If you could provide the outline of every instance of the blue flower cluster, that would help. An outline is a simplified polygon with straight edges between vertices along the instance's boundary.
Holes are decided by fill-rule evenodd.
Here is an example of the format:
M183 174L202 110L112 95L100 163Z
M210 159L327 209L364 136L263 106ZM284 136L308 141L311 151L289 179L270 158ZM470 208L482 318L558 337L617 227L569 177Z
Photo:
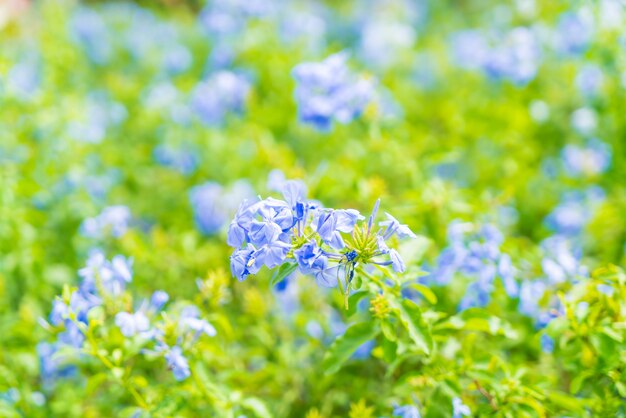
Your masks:
M595 209L605 198L605 193L600 187L594 186L582 191L576 191L565 193L560 202L546 218L545 222L548 228L558 235L571 237L579 235L592 217Z
M332 127L334 121L346 124L359 117L374 96L374 81L358 77L351 72L347 65L348 55L345 51L330 56L321 62L309 62L301 63L293 69L293 76L297 84L295 92L295 98L298 105L299 120L310 125L320 131L329 131Z
M365 219L357 210L324 208L319 203L306 198L306 188L302 182L290 180L282 184L283 200L272 198L251 202L244 200L228 229L228 244L236 249L231 257L231 272L240 280L245 280L249 274L255 274L264 266L272 269L287 263L295 263L302 274L313 276L319 285L326 287L336 287L340 278L345 279L347 285L352 280L355 265L372 263L380 265L391 265L394 271L401 272L406 268L397 250L388 248L387 242L392 236L413 238L416 234L387 213L387 220L379 223L380 229L374 231L373 226L379 202L365 225L357 226L358 222Z
M567 174L572 177L590 176L594 176L602 174L610 167L612 154L610 147L606 144L596 139L592 139L583 147L571 144L566 145L562 151L562 160Z
M216 126L222 124L229 113L237 113L243 111L246 99L250 89L250 83L245 77L236 73L229 71L220 71L213 74L207 79L199 83L192 92L191 105L201 121L210 126Z
M108 261L101 251L93 251L89 257L86 266L79 271L82 281L79 288L63 298L57 298L53 303L53 307L48 319L50 324L59 329L56 343L42 343L38 349L43 379L52 383L56 378L65 376L71 368L66 362L64 352L82 348L85 340L85 331L89 325L89 313L92 309L102 305L104 296L118 296L124 291L126 284L132 280L132 260L119 255Z
M190 348L201 335L216 336L216 329L205 320L201 319L199 309L192 305L185 307L177 316L171 314L158 316L170 298L165 291L155 291L149 300L143 300L135 311L119 310L119 305L116 301L122 299L127 285L133 279L132 260L119 255L107 260L102 252L95 250L90 254L85 267L78 271L82 280L78 289L55 300L48 321L58 332L55 343L41 343L38 349L43 379L49 384L53 384L56 379L68 376L75 372L74 363L84 347L86 336L90 326L90 314L93 309L104 305L110 307L117 306L114 321L121 334L127 338L137 338L143 344L155 344L155 350L143 350L146 355L156 353L165 359L177 380L182 380L190 375L190 371L183 353L183 348ZM175 345L170 347L166 341L175 341Z
M461 68L472 70L480 70L489 77L496 80L505 79L517 84L524 84L534 79L541 61L540 47L536 36L531 29L524 27L513 28L509 33L499 37L497 42L490 42L489 37L482 33L474 30L467 30L456 33L452 38L452 56L455 63Z
M472 224L454 221L448 226L448 245L439 256L436 266L431 273L425 280L430 283L442 285L448 284L457 272L474 279L467 288L466 293L459 305L460 310L478 306L484 306L489 302L496 277L500 277L507 294L512 297L518 296L518 285L515 279L515 270L509 255L501 252L500 247L503 241L503 237L499 230L493 225L488 224L477 228Z
M125 234L129 226L131 219L131 213L128 207L121 205L105 207L100 214L92 218L88 218L84 220L81 226L81 231L84 236L91 238L102 238L108 234L116 238L118 238Z

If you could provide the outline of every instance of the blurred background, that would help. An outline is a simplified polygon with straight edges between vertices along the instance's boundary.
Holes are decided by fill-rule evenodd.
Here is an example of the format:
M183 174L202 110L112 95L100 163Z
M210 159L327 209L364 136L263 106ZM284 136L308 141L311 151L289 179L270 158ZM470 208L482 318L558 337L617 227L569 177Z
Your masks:
M324 298L333 299L309 283L302 284L294 302L300 307L293 324L282 323L285 294L268 288L269 272L243 284L228 278L230 248L225 244L226 228L242 199L270 195L284 178L303 179L310 196L330 207L354 208L368 214L376 199L424 238L423 254L414 262L429 271L446 245L448 225L455 220L494 224L508 236L504 246L520 268L520 280L541 274L540 242L556 234L572 240L578 261L592 268L604 263L624 263L626 237L625 138L626 39L623 2L618 0L584 1L386 0L310 1L306 0L136 1L0 0L0 393L18 387L20 415L101 416L113 413L105 400L88 397L70 381L50 390L43 388L35 346L48 335L38 319L47 317L54 297L78 281L76 273L94 247L134 257L134 292L145 294L164 288L172 298L192 299L198 295L197 279L220 273L228 284L226 298L237 352L264 371L251 376L253 392L272 379L277 382L264 396L280 399L282 387L305 385L311 392L309 400L297 400L297 390L280 416L303 416L308 406L322 403L325 387L309 388L305 378L287 377L283 371L311 355L304 351L277 361L263 344L283 338L295 346L296 335L313 317L328 330L327 318L336 311ZM375 384L365 378L355 383L363 393L376 393ZM457 294L442 309L455 310ZM247 331L256 335L246 346Z

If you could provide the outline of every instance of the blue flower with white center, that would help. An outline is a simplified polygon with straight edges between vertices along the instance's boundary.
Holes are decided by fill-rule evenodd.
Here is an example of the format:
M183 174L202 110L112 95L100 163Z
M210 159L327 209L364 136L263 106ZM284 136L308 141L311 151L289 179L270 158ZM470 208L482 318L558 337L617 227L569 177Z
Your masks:
M453 408L453 418L461 418L464 416L471 416L471 411L469 407L463 403L463 402L460 397L455 397L452 402Z
M295 99L298 105L299 120L303 123L311 125L319 131L329 131L332 127L334 121L346 124L359 117L373 97L374 85L372 81L356 77L347 67L348 53L342 52L330 56L320 63L309 62L300 64L293 69L293 76L296 81Z
M400 406L394 407L393 412L393 417L410 418L421 418L421 415L417 406L413 405L404 405Z
M182 350L179 346L174 346L166 351L164 356L167 362L168 368L173 372L174 378L178 381L182 381L188 378L191 374L188 361L183 355Z
M597 139L593 139L588 141L586 145L582 147L571 144L566 145L563 149L561 154L563 163L567 174L571 177L592 176L599 175L605 172L610 167L612 154L610 146Z
M88 218L84 220L81 226L81 231L83 235L89 238L102 238L109 234L114 237L118 238L125 234L130 225L131 219L131 213L128 207L120 205L106 207L98 216L92 218Z
M150 323L145 314L141 311L134 312L136 313L120 312L115 316L115 322L122 334L126 337L132 337L139 334L144 334L148 332L150 328Z
M250 90L250 84L246 78L233 72L225 71L219 71L197 85L192 93L191 102L191 106L201 121L210 126L217 126L223 124L227 116L234 113L241 113L244 109L246 99Z

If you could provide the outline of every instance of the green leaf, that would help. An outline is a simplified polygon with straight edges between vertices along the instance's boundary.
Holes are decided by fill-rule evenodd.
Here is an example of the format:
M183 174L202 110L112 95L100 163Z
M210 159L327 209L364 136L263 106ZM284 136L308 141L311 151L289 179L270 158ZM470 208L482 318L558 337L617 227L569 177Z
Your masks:
M420 308L412 301L405 298L397 307L400 321L401 321L407 330L411 338L418 347L421 350L428 356L432 350L433 344L431 333L429 328L423 319Z
M351 316L357 312L358 302L365 297L366 297L370 294L369 293L365 291L360 291L352 293L349 297L349 308L346 312L346 316L350 317Z
M433 291L432 290L426 286L422 284L417 283L413 283L409 286L411 287L420 293L429 303L433 305L437 303L437 298Z
M548 399L555 405L559 407L568 411L584 412L584 403L579 399L570 395L560 392L552 392L547 394Z
M341 367L362 344L372 339L377 335L379 331L374 322L362 322L353 325L347 329L345 333L334 341L325 356L322 366L326 374L332 374L338 371Z
M275 286L282 281L289 275L295 271L297 267L297 263L284 263L279 269L275 271L270 281L270 288Z
M264 402L257 398L246 398L241 404L241 405L255 414L259 418L272 418L273 416L268 409Z

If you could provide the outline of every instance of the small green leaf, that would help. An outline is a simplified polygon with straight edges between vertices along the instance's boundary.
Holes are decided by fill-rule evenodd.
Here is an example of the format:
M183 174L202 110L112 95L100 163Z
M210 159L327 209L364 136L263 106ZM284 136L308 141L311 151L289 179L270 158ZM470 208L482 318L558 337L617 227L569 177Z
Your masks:
M336 339L327 352L322 365L326 374L332 374L338 371L341 367L362 344L372 339L377 335L379 331L375 326L375 322L362 322L353 325L347 329L345 333Z
M437 298L433 291L432 290L426 286L422 284L417 283L413 283L409 286L411 287L420 293L429 303L433 305L437 303Z
M349 317L356 313L359 301L365 297L366 297L370 294L369 293L364 291L353 292L349 297L349 307L347 311L346 310L346 315Z
M298 265L295 263L284 263L279 269L275 271L270 281L270 287L274 287L283 280L289 275L295 271Z
M405 298L397 307L400 320L408 331L409 335L416 345L428 356L432 350L433 344L430 330L422 317L420 308L412 301Z

